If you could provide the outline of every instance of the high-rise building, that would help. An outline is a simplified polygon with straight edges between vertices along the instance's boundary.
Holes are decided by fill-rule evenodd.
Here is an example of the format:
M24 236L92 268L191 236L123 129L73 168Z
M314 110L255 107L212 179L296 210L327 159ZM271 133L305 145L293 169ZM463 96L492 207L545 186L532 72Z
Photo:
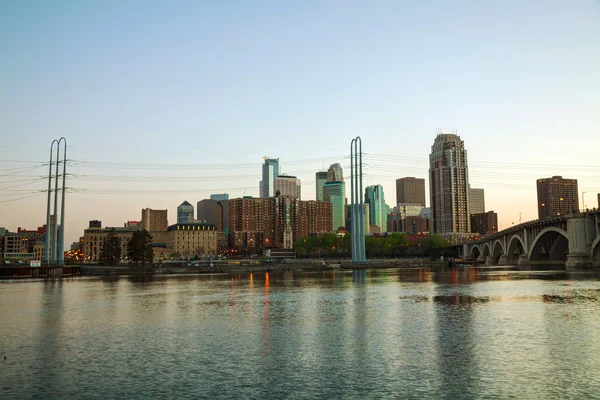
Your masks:
M205 199L197 202L197 216L196 220L200 223L204 223L217 225L218 205L218 201L211 199Z
M492 211L487 212L471 214L471 229L472 233L477 233L481 235L489 235L498 232L498 214Z
M290 248L295 240L308 236L333 231L331 217L331 203L318 201L303 201L296 198L279 196L272 198L243 198L230 200L229 240L231 249L240 252L258 252L264 248ZM257 243L260 238L261 243Z
M445 134L441 133L437 135L431 149L429 174L430 178L430 202L433 218L431 229L433 233L439 234L462 233L470 233L470 216L469 185L467 154L463 141L457 134Z
M600 193L597 194L598 200L598 206L597 206L599 210L600 208Z
M396 179L396 204L416 204L422 207L426 207L425 198L425 179L410 177Z
M369 222L371 232L379 230L378 234L386 232L387 226L387 206L385 202L383 187L380 185L373 185L367 187L365 190L365 203L369 204L370 214L370 218Z
M339 163L331 164L327 172L327 180L328 182L339 181L344 182L343 171L343 169Z
M225 193L221 194L211 194L210 197L211 200L221 201L222 200L229 200L229 194Z
M484 189L470 188L469 191L470 214L479 214L485 212L485 204Z
M332 204L332 215L333 229L337 230L346 226L346 218L345 214L346 206L345 187L345 183L340 181L329 181L324 184L325 199Z
M275 196L286 196L301 199L301 180L294 176L280 175L276 177L275 186ZM274 197L273 195L269 197Z
M264 198L269 197L274 197L276 193L276 179L279 174L279 158L273 159L266 157L263 157L264 161L262 168L262 179L259 186L259 196Z
M148 208L144 208L146 209L142 209L142 225L144 229L150 232L155 231L166 231L168 226L167 210L155 210Z
M538 211L539 219L545 219L566 214L575 211L579 211L578 184L576 179L565 179L560 176L552 176L554 177L538 179L537 184Z
M185 200L182 204L177 207L177 224L185 224L190 223L194 221L194 206Z
M318 171L315 176L316 180L316 200L319 201L324 201L324 191L323 186L327 180L327 171Z

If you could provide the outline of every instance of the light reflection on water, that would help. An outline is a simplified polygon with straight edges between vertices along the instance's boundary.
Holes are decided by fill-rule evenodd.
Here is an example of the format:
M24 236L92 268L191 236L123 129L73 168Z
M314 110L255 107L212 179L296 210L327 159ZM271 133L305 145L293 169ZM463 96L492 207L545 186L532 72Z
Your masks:
M150 398L154 397L193 398L364 398L368 397L429 398L549 397L594 398L600 393L600 282L597 275L465 269L436 271L419 269L404 271L392 270L183 276L86 278L60 281L0 281L0 351L9 358L0 364L0 397L5 398Z

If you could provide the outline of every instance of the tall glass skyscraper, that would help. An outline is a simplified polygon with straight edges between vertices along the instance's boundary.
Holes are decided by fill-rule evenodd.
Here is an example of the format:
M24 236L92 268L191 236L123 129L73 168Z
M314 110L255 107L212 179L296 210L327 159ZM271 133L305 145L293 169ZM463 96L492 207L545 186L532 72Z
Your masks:
M432 212L432 233L440 234L459 233L470 233L470 200L467 155L463 140L455 133L449 134L440 133L437 136L431 149L429 174L430 178L430 205Z
M330 166L327 172L327 180L328 182L339 181L344 182L343 174L343 170L340 164L336 163L331 165Z
M326 181L323 185L323 201L327 201L332 203L332 213L333 229L335 230L346 227L346 208L345 185L343 174L343 169L339 163L337 163L330 165L327 174Z
M267 157L263 157L264 161L262 168L262 179L259 185L259 197L274 197L276 189L276 179L279 174L279 158L275 159L271 159Z
M318 171L315 176L316 180L316 200L319 201L323 201L324 199L324 191L323 187L325 183L327 180L327 171Z
M372 186L368 186L365 190L365 203L369 204L370 216L370 224L378 227L380 232L382 233L387 231L387 206L385 202L383 187L380 185L374 185Z
M179 224L193 222L194 220L194 206L189 203L190 202L184 201L181 205L177 207L177 223Z
M334 232L341 227L345 227L346 218L345 217L345 183L340 181L334 181L332 182L326 182L323 187L325 193L328 201L332 203L332 219Z

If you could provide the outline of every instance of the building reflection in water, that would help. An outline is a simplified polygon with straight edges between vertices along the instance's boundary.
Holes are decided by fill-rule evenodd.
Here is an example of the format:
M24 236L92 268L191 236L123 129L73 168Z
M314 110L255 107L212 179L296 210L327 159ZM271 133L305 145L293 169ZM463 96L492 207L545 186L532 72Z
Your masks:
M353 269L352 272L352 281L355 282L361 283L365 283L366 279L366 270L364 269Z
M474 383L479 381L478 374L482 366L478 365L478 358L476 352L477 344L475 339L473 311L464 307L472 302L474 298L470 293L464 293L464 289L473 290L468 286L462 286L463 293L456 293L454 288L448 285L459 281L463 278L470 278L469 274L463 277L458 271L451 270L436 274L435 280L439 283L436 287L434 298L435 322L437 337L438 364L441 387L460 387L464 389L463 397L470 398L478 393Z

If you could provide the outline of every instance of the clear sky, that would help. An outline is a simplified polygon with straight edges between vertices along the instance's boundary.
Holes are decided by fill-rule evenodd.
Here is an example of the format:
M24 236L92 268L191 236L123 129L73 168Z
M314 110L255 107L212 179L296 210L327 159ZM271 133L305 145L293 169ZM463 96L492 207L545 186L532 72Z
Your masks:
M283 172L303 179L303 199L315 199L314 172L339 161L349 174L349 142L360 134L364 144L366 184L383 184L388 205L395 204L395 179L404 176L427 177L429 152L438 129L459 131L468 149L471 186L486 189L486 209L497 211L503 229L517 221L537 218L535 179L555 175L578 179L588 207L595 207L600 185L600 2L595 0L411 1L175 1L0 1L0 226L15 231L18 225L32 229L45 223L44 179L49 146L53 138L67 137L69 165L66 223L68 244L82 235L89 219L101 219L104 225L120 226L127 220L140 220L142 207L169 209L169 222L176 222L175 208L185 200L193 204L212 193L227 192L233 197L258 194L262 156L280 157Z

